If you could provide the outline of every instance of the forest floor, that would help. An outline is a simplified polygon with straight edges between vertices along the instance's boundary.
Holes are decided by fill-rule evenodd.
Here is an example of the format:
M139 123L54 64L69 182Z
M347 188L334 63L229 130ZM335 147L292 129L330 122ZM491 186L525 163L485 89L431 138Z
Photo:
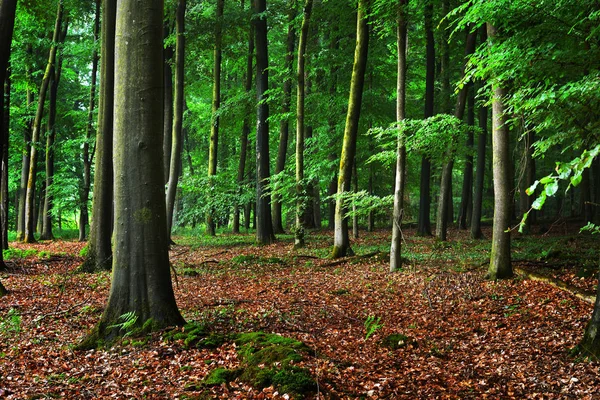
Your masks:
M179 236L171 252L176 300L185 318L220 334L263 331L297 339L309 346L295 366L309 371L316 384L306 398L462 399L467 398L600 398L600 363L570 354L581 338L593 305L558 287L519 275L510 280L491 282L484 279L490 242L468 240L466 232L451 231L446 243L416 236L410 228L404 231L407 262L401 273L388 273L389 232L362 233L352 246L359 256L336 262L327 258L332 240L331 232L310 232L306 249L293 252L291 236L282 236L275 245L255 247L252 235L220 235L215 238ZM229 339L215 348L196 347L180 339L166 340L168 332L157 332L142 340L127 340L107 350L74 351L74 347L98 321L109 292L110 274L83 274L75 272L81 262L82 243L59 241L28 245L11 243L9 271L0 274L1 281L11 292L0 300L0 399L57 398L81 399L104 398L234 399L291 398L279 385L256 388L240 380L209 386L202 382L216 368L236 369L243 364L239 344ZM596 288L599 253L598 238L559 226L548 235L514 236L513 257L515 267L558 279L592 293ZM391 334L404 334L385 345L383 340Z

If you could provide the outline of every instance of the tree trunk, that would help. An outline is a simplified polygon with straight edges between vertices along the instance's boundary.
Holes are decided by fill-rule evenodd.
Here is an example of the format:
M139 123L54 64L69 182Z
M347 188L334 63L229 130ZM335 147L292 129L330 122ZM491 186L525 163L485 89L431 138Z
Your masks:
M450 212L451 208L450 206L452 201L451 189L453 162L453 149L449 149L446 154L449 159L444 165L440 185L440 190L436 226L436 235L439 240L443 241L447 241L447 233L448 221L454 219ZM454 115L457 119L462 120L464 116L465 107L466 107L469 85L464 85L460 90L457 97ZM474 52L476 40L476 31L468 33L465 50L465 64L469 55ZM464 77L466 65L463 66L461 76Z
M297 70L297 101L296 124L296 197L295 235L294 248L301 248L305 246L304 235L305 226L304 221L304 215L308 201L306 193L306 185L304 181L304 161L305 137L305 55L307 44L308 32L312 7L312 0L306 0L304 5L303 16L298 47Z
M402 266L401 252L402 240L402 233L401 228L404 205L404 193L406 177L406 149L404 143L403 131L399 130L398 134L394 194L394 201L391 244L390 253L390 264L389 268L390 272L398 271ZM402 122L405 118L406 98L406 80L407 66L406 62L407 24L406 14L407 15L408 0L401 0L399 4L397 18L397 82L396 119L398 123Z
M524 136L523 147L523 162L524 160L522 167L523 171L520 188L520 207L522 215L529 210L529 214L521 231L526 234L530 232L531 224L535 222L535 210L531 208L534 198L531 196L527 195L526 191L533 183L535 179L535 161L533 158L533 144L535 140L535 135L532 129L528 129Z
M8 186L9 170L9 161L8 157L9 143L10 101L11 82L9 68L7 68L5 83L3 87L4 91L3 99L0 99L0 130L2 131L0 134L0 146L2 146L0 154L2 156L1 161L0 192L1 231L0 233L1 245L0 250L8 249L9 212L9 190ZM2 259L0 256L0 263Z
M37 147L39 146L41 125L43 116L47 90L49 85L52 72L56 59L57 46L61 30L63 13L63 6L62 1L59 1L58 6L52 43L49 53L48 61L40 88L36 112L32 131L30 161L28 175L25 206L25 227L24 242L28 243L32 243L36 241L34 236L35 228L35 192L38 152Z
M338 177L337 195L342 195L350 190L352 171L352 165L355 157L357 140L358 127L360 115L367 60L369 36L367 14L369 0L359 0L358 5L356 43L348 106ZM334 243L332 254L332 258L338 258L353 254L350 244L348 232L348 221L346 215L346 204L341 198L336 201L335 218Z
M461 196L461 200L458 218L458 229L462 230L466 230L468 225L468 217L472 208L473 176L473 156L472 151L474 143L474 132L469 130L466 145L468 152L466 156L465 165L463 172L463 178ZM467 124L470 126L474 126L474 96L475 96L473 84L471 82L469 90L467 117Z
M296 15L296 0L291 0L288 4L288 33L287 31L285 66L286 72L286 78L283 85L283 102L281 111L283 115L290 113L292 83L291 79L294 55L294 50L296 34L293 22ZM281 120L280 125L278 151L275 170L275 174L279 174L284 170L287 153L289 137L289 119L287 116ZM281 196L278 194L273 194L273 207L272 214L273 228L275 233L284 233Z
M270 195L267 190L267 182L270 176L269 157L269 127L268 123L269 111L267 98L268 84L268 54L266 4L266 0L255 0L255 13L258 14L253 20L255 32L256 54L256 76L257 110L256 148L256 239L259 244L272 244L275 239L272 223Z
M224 0L217 0L217 7L216 16L214 54L213 79L212 106L212 116L210 136L208 175L210 177L216 176L217 172L219 133L219 125L220 119L218 115L221 101L221 71L222 49L222 24L224 4ZM206 216L207 233L211 236L215 236L215 223L212 209L210 209Z
M580 350L586 355L593 357L597 361L600 357L600 282L597 286L597 294L591 319L587 326L582 340L579 346Z
M170 161L170 168L166 199L167 211L167 233L170 240L173 228L175 200L176 199L177 187L181 169L182 151L182 137L184 94L184 72L185 50L185 18L186 0L178 0L176 15L176 34L177 32L175 62L176 66L174 92L174 106L172 136L172 147Z
M425 18L426 50L426 78L425 101L425 110L424 115L425 119L433 116L434 112L435 69L435 40L433 32L433 0L428 0L425 5L425 10L424 14ZM431 180L431 165L430 160L423 156L421 162L420 189L419 212L418 211L417 232L417 236L431 236L431 225L430 218L431 196L430 190Z
M247 108L245 111L240 142L240 157L238 167L237 181L239 188L240 195L244 181L248 148L248 137L250 132L249 115L249 111ZM249 95L252 88L253 62L254 44L254 33L253 26L250 25L248 40L248 47L246 73L244 80L246 94ZM234 210L233 233L239 233L240 208L241 204L236 204ZM246 216L245 221L248 221L249 216Z
M354 199L352 202L352 209L353 213L352 218L352 236L355 240L359 238L359 218L358 218L356 202ZM357 166L356 155L353 163L352 184L352 189L355 194L358 193L358 181Z
M114 326L123 322L123 315L129 313L136 318L133 326L154 330L185 323L175 301L170 273L164 188L162 136L163 132L163 86L155 84L163 80L162 34L163 0L147 0L142 8L133 0L119 0L116 27L115 66L115 103L114 114L115 152L114 156L115 176L115 250L113 260L113 274L109 298L99 323L80 347L94 347L100 339L110 341L126 332Z
M164 83L164 91L163 114L164 112L163 129L164 181L166 185L169 180L172 143L173 111L173 74L171 64L173 60L174 54L173 46L170 44L165 46L163 53L164 63L163 79ZM165 39L171 34L173 22L171 15L168 15L163 26L163 33ZM166 8L170 10L171 7Z
M493 280L507 278L513 276L510 251L510 208L511 199L510 195L509 156L509 132L506 124L505 107L503 102L506 92L498 82L493 82L492 114L493 119L492 142L494 193L494 214L492 244L489 267L487 277ZM487 24L488 39L492 41L496 33L494 25Z
M111 269L112 261L112 251L111 242L113 227L113 118L114 92L114 62L116 11L117 0L102 0L102 24L101 31L102 41L100 75L100 84L98 114L98 124L96 136L96 149L94 183L94 193L92 205L92 222L89 236L87 257L80 269L89 272Z

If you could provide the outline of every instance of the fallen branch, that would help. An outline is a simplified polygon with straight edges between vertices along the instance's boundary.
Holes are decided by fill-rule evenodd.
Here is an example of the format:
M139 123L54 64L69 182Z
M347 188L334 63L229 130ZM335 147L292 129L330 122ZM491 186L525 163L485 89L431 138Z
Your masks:
M32 322L37 323L38 323L47 317L59 315L66 314L79 307L85 304L90 300L88 299L85 300L70 307L64 310L55 311L50 313L44 314L37 318Z
M327 263L320 265L322 267L328 267L335 266L348 262L360 259L365 259L374 257L380 254L384 254L384 252L378 251L370 253L369 253L362 255L358 255L347 257L342 258L338 260Z
M526 276L528 279L543 282L562 290L567 292L582 300L591 304L595 303L596 296L592 293L586 291L555 278L547 276L537 273L528 271L523 269L519 267L515 267L514 270L517 273Z

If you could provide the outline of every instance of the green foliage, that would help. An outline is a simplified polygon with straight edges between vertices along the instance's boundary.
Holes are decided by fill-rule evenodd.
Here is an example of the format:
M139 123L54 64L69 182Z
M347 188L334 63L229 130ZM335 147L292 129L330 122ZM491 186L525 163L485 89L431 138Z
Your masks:
M239 376L240 370L232 370L224 368L216 368L209 373L202 381L202 385L207 386L217 386L235 380Z
M21 331L21 325L22 319L21 315L18 310L14 308L10 308L4 317L0 317L0 338L8 339L8 338L19 335Z
M131 311L133 312L128 312L119 316L118 320L121 322L108 326L107 329L111 329L116 328L120 331L125 331L123 337L131 336L134 332L134 328L137 322L138 318L135 312Z
M377 330L381 329L384 325L385 324L380 323L381 319L381 317L377 317L373 315L369 315L366 319L364 323L365 331L365 340L368 340L370 336L372 336Z
M410 344L417 344L414 340L408 336L403 334L398 333L389 335L382 339L381 345L388 348L392 350L397 350L397 349L405 347Z

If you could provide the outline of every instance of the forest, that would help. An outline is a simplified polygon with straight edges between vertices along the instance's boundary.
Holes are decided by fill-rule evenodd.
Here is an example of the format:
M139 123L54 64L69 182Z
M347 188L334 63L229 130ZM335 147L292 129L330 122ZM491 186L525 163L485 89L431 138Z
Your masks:
M600 4L595 0L59 0L0 0L0 244L0 398L339 399L600 398Z

